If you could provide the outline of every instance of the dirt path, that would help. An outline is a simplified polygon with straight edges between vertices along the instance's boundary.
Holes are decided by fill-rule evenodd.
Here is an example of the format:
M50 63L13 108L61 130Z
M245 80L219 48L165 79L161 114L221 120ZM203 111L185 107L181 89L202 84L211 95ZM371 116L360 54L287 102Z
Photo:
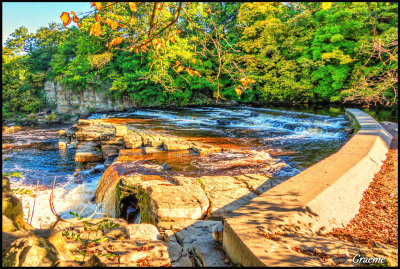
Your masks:
M364 193L360 205L359 212L345 228L335 229L330 233L330 235L365 246L370 248L376 246L376 242L380 242L387 245L398 247L398 124L385 122L380 124L394 136L389 150L386 155L387 157L382 166L380 171L374 176L373 180L368 188Z

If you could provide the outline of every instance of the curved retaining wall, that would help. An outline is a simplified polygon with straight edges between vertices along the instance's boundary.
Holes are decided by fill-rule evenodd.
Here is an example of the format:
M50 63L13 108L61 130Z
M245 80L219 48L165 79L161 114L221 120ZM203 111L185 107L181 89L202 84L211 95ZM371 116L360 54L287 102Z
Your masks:
M234 211L232 217L224 219L223 240L223 247L226 252L235 263L245 266L271 266L276 265L296 266L300 264L288 262L289 250L273 251L266 246L266 238L259 233L264 231L277 232L301 232L310 234L330 232L332 228L346 226L357 213L363 192L367 189L374 176L379 170L386 156L392 137L380 124L367 114L357 109L346 109L346 115L358 131L338 152L317 163L293 177L251 200L248 204Z

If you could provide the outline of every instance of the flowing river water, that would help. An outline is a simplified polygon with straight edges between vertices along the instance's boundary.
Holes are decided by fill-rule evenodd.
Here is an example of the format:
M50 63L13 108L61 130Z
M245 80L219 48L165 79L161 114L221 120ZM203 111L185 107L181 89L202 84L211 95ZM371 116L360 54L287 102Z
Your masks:
M337 151L349 138L349 134L344 130L349 123L341 112L326 115L277 109L246 107L223 107L186 108L171 110L144 109L121 113L92 114L89 119L121 118L130 119L129 123L140 129L166 132L173 135L188 138L215 145L228 145L233 148L246 149L243 153L212 154L209 156L190 159L184 159L175 156L173 160L161 159L155 161L169 167L164 173L170 173L198 176L204 174L215 174L268 173L275 177L283 180L295 175L315 163ZM49 207L49 198L54 177L58 176L54 190L54 204L57 212L64 218L71 218L70 211L80 213L84 216L90 215L96 210L95 217L102 215L101 209L93 201L94 192L105 166L100 164L90 170L82 171L74 177L76 166L74 160L75 148L58 148L58 131L70 127L66 124L42 127L25 127L15 134L3 134L3 173L22 172L22 177L10 177L12 189L30 190L26 194L17 194L23 201L25 216L34 212L31 224L37 228L51 223L56 219L52 214ZM246 154L250 154L252 158L246 161ZM35 187L39 179L39 186Z

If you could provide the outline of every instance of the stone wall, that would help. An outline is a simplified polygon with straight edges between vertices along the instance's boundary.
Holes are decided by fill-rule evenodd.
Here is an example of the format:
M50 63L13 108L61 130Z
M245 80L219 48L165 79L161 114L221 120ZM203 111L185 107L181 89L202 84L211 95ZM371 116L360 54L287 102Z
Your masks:
M357 109L346 109L346 114L359 130L338 152L317 163L293 177L256 197L244 206L234 211L234 216L224 219L223 238L223 248L234 262L243 266L286 266L290 267L309 266L328 266L328 262L315 258L292 250L305 249L317 249L322 250L333 257L342 250L341 254L346 253L348 265L352 265L350 256L357 254L357 249L337 239L320 236L337 227L345 227L358 212L363 193L367 189L375 174L379 171L393 136L388 132L377 122L367 114Z
M60 82L45 81L44 88L47 99L56 103L56 112L62 113L86 115L95 112L123 111L122 110L136 107L135 103L129 100L128 97L124 97L119 100L112 100L112 98L108 96L106 92L100 92L96 91L92 88L89 88L84 91L76 92L72 90L66 90Z

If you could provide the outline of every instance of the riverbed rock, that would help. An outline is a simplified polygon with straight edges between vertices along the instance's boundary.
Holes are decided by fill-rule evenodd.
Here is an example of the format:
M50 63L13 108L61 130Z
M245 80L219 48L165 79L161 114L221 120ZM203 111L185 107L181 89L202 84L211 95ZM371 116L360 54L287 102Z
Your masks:
M183 219L200 219L207 213L208 205L208 200L204 193L202 192L201 187L194 184L188 184L184 186L180 185L174 185L169 183L150 181L148 182L142 182L137 188L139 202L139 206L141 209L141 219L144 220L146 219L153 223L156 223L160 221L175 221Z
M14 232L18 230L19 228L16 224L16 223L6 216L4 215L2 215L2 231L8 233L10 232Z
M5 176L2 176L2 192L10 192L11 190L10 184L9 182L9 178Z
M32 234L31 235L18 239L12 243L10 247L3 252L2 266L7 267L24 267L28 266L35 267L43 266L46 267L50 267L55 266L56 262L58 259L56 251L46 240L42 238Z
M161 236L158 230L155 225L144 223L140 223L142 224L131 224L127 225L127 227L129 234L130 239L135 240L147 240L152 241L157 240L161 240Z
M272 180L270 175L249 174L245 174L243 175L235 176L236 179L246 184L247 188L258 195L266 191L279 183L273 180Z
M6 192L2 192L2 214L12 221L17 227L22 228L24 229L26 225L24 220L23 213L22 204L20 200L14 195L11 193Z
M85 163L90 162L98 162L103 160L103 156L102 152L100 148L100 142L86 142L82 143L77 144L77 150L75 156L75 161L77 162L81 162Z
M228 176L202 176L199 180L210 201L210 217L214 219L220 219L227 216L234 210L246 204L257 195L249 190L245 183L239 180L234 177Z
M225 262L226 257L221 247L221 244L213 240L212 230L214 226L220 224L221 221L198 220L189 225L182 222L182 228L180 229L176 226L175 230L178 230L175 235L181 245L189 252L195 255L199 264L196 266L227 266L226 261Z
M3 126L2 128L2 132L5 133L14 133L19 131L23 129L22 128L21 126Z

